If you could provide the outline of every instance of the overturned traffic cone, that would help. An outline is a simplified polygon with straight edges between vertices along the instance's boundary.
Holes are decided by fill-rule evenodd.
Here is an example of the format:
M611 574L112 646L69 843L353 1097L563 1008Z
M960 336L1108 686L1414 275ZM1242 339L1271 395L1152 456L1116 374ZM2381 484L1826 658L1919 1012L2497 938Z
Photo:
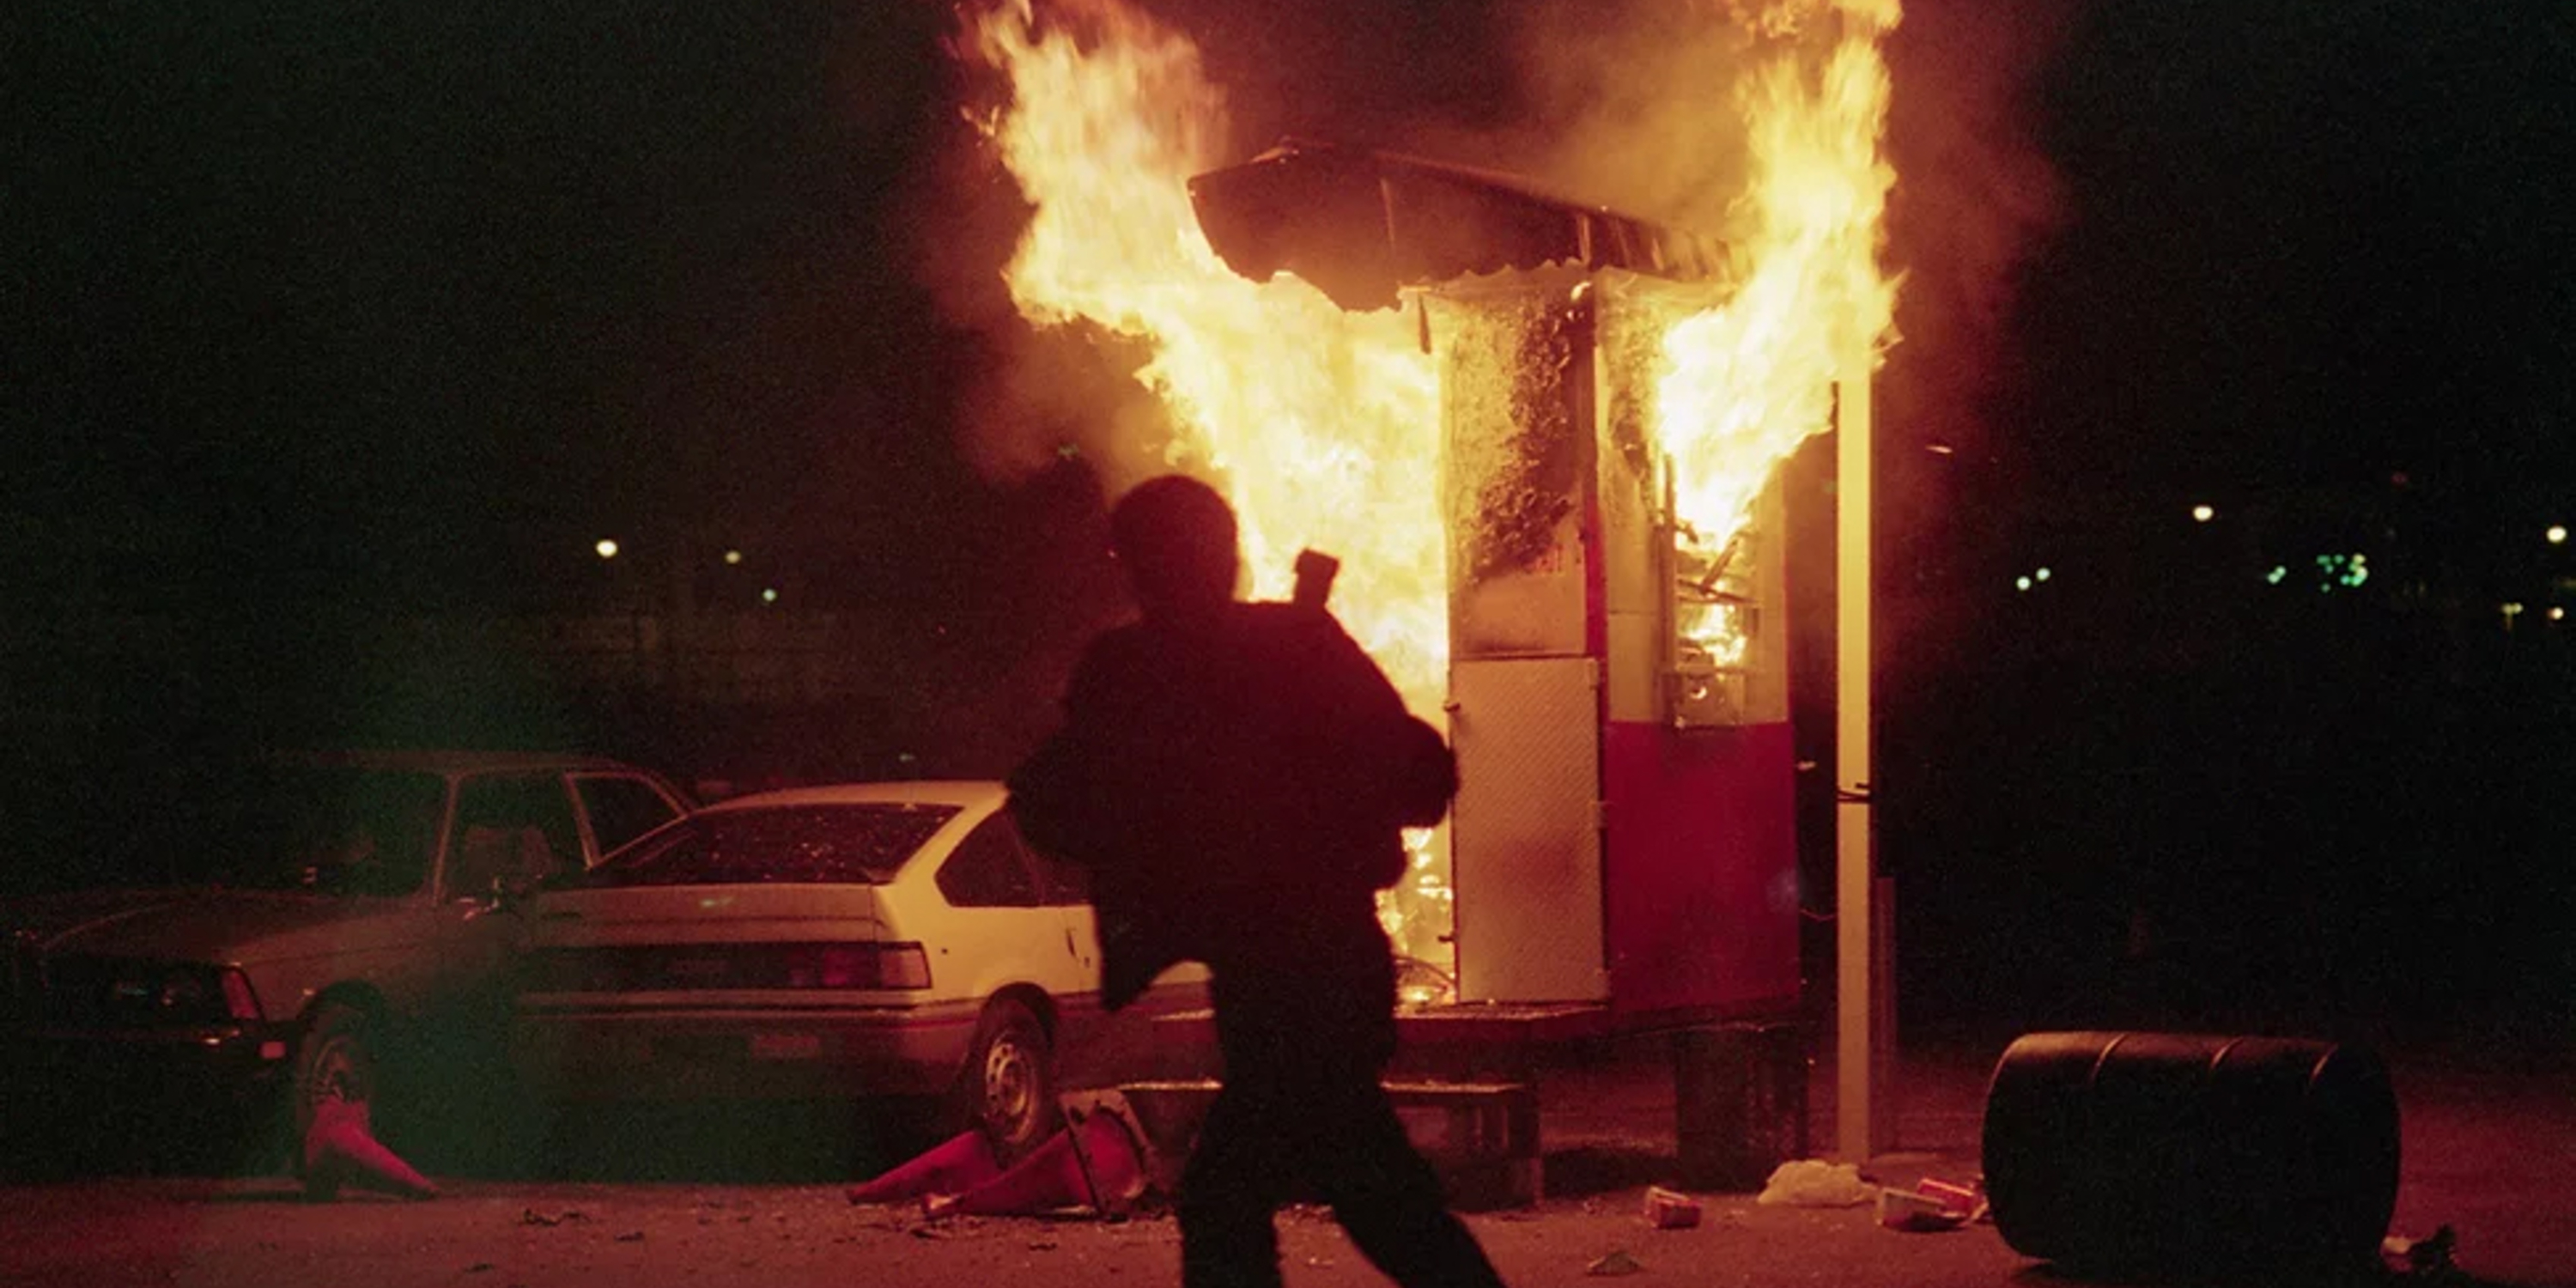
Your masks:
M1145 1191L1145 1167L1133 1132L1115 1113L1095 1112L1078 1117L1073 1125L1055 1134L1007 1172L952 1197L934 1197L925 1203L926 1216L1035 1214L1087 1206L1104 1214L1125 1213Z
M1123 1215L1133 1210L1150 1188L1142 1133L1122 1115L1107 1108L1099 1108L1078 1117L1069 1134L1083 1171L1093 1207L1105 1215Z
M344 1185L370 1189L405 1198L427 1198L439 1195L436 1186L373 1137L366 1106L331 1097L320 1102L302 1144L302 1175L307 1198L323 1202L335 1198Z
M1002 1170L988 1141L980 1131L969 1130L866 1182L848 1189L849 1202L859 1204L897 1202L925 1195L957 1195L1001 1176Z

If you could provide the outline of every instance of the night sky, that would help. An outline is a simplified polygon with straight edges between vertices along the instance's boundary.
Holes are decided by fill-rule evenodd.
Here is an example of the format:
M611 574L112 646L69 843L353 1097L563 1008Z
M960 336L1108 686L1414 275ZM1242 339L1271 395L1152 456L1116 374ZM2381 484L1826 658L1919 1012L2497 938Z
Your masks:
M2034 268L2019 330L2034 374L2025 412L2048 430L2010 434L2019 460L2106 486L2176 480L2224 490L2369 482L2397 470L2462 506L2490 508L2525 526L2568 498L2576 372L2569 345L2576 290L2560 259L2575 225L2564 158L2575 154L2576 24L2562 5L2252 4L2107 5L2083 19L2048 79L2042 137L2076 200L2075 219Z

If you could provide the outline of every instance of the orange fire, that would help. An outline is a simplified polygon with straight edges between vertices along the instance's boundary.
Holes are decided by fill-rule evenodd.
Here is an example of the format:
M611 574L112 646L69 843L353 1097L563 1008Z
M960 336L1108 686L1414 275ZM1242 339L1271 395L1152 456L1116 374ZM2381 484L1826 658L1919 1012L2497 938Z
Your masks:
M1440 723L1448 652L1446 542L1440 518L1438 383L1408 310L1347 314L1293 275L1255 284L1231 273L1206 243L1188 200L1187 179L1232 163L1225 100L1187 38L1114 0L1050 4L1044 25L1021 0L970 15L961 47L1009 78L1011 102L978 121L1035 210L1005 276L1021 314L1038 327L1083 320L1142 343L1151 356L1135 374L1168 408L1171 431L1162 464L1208 477L1229 493L1241 516L1255 595L1285 596L1294 551L1310 545L1345 557L1335 610L1422 715ZM1881 209L1893 175L1877 151L1889 90L1877 43L1898 19L1895 0L1772 0L1760 18L1766 32L1837 31L1821 58L1810 39L1780 39L1778 57L1745 81L1740 128L1752 163L1748 189L1732 201L1736 226L1706 230L1730 248L1729 272L1704 309L1676 318L1666 335L1655 422L1672 475L1685 564L1720 557L1776 464L1805 438L1830 427L1833 382L1874 355L1889 334L1894 288L1877 267ZM1400 947L1434 961L1449 923L1443 855L1424 840L1414 876L1383 908ZM1742 651L1727 622L1714 616L1682 627L1722 663Z

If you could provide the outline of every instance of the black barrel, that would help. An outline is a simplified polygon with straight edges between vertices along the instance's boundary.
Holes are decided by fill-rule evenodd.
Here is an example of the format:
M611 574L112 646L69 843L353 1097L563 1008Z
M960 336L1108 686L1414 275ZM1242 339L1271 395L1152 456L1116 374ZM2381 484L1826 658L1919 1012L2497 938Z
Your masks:
M1992 1214L2006 1243L2026 1256L2079 1268L2149 1272L2329 1269L2374 1263L2396 1200L2399 1158L2398 1109L2383 1063L2367 1049L2303 1039L2102 1032L2024 1034L2005 1050L1989 1083L1983 1126L1983 1161Z

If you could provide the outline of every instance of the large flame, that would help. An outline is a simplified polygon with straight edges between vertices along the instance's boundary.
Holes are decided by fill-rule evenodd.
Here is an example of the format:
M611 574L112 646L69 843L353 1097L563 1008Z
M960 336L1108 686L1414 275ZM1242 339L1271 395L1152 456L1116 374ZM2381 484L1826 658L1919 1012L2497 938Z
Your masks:
M1791 51L1747 79L1743 105L1751 162L1744 226L1727 231L1734 286L1725 304L1676 321L1664 338L1667 369L1657 388L1657 434L1672 463L1684 553L1704 564L1722 561L1776 464L1808 437L1832 426L1834 385L1863 363L1873 367L1892 326L1895 290L1878 266L1885 198L1895 176L1878 151L1891 87L1877 44L1899 17L1894 0L1854 0L1835 7L1841 34L1817 69ZM1714 614L1682 627L1722 663L1743 652L1732 621Z
M1187 179L1231 163L1225 102L1188 39L1114 0L1054 3L1042 24L1024 0L970 15L963 48L1010 79L1011 102L979 120L1034 210L1005 278L1021 313L1041 327L1082 319L1142 342L1150 357L1136 374L1171 413L1164 463L1212 479L1239 510L1256 595L1283 594L1296 548L1313 545L1345 557L1335 608L1420 714L1439 723L1446 684L1447 581L1437 487L1439 424L1435 370L1405 312L1346 313L1294 276L1256 285L1231 273L1208 246L1189 205ZM1752 167L1751 189L1732 203L1741 226L1712 230L1732 248L1730 290L1719 304L1676 320L1666 335L1655 430L1672 469L1686 555L1719 558L1775 465L1806 437L1829 427L1833 384L1888 333L1893 291L1876 266L1881 206L1893 177L1877 153L1889 86L1876 42L1897 21L1894 0L1774 0L1757 19L1765 30L1798 32L1829 23L1837 34L1820 66L1810 41L1782 39L1779 57L1750 78L1741 104ZM1417 843L1417 874L1383 908L1400 946L1420 957L1445 961L1446 879L1435 847ZM1684 624L1721 658L1738 650L1722 620Z
M1151 343L1152 356L1136 375L1168 405L1175 432L1165 462L1217 481L1238 508L1256 595L1285 593L1296 550L1307 545L1345 557L1335 609L1419 710L1438 711L1446 661L1443 541L1437 511L1435 373L1404 319L1391 313L1349 314L1293 276L1258 285L1231 273L1209 246L1191 210L1185 181L1226 163L1223 95L1203 78L1194 46L1113 2L1085 6L1087 49L1067 30L1033 33L1026 7L997 10L976 29L981 54L1012 75L1013 105L986 125L1036 210L1006 275L1022 313L1041 326L1080 317Z

